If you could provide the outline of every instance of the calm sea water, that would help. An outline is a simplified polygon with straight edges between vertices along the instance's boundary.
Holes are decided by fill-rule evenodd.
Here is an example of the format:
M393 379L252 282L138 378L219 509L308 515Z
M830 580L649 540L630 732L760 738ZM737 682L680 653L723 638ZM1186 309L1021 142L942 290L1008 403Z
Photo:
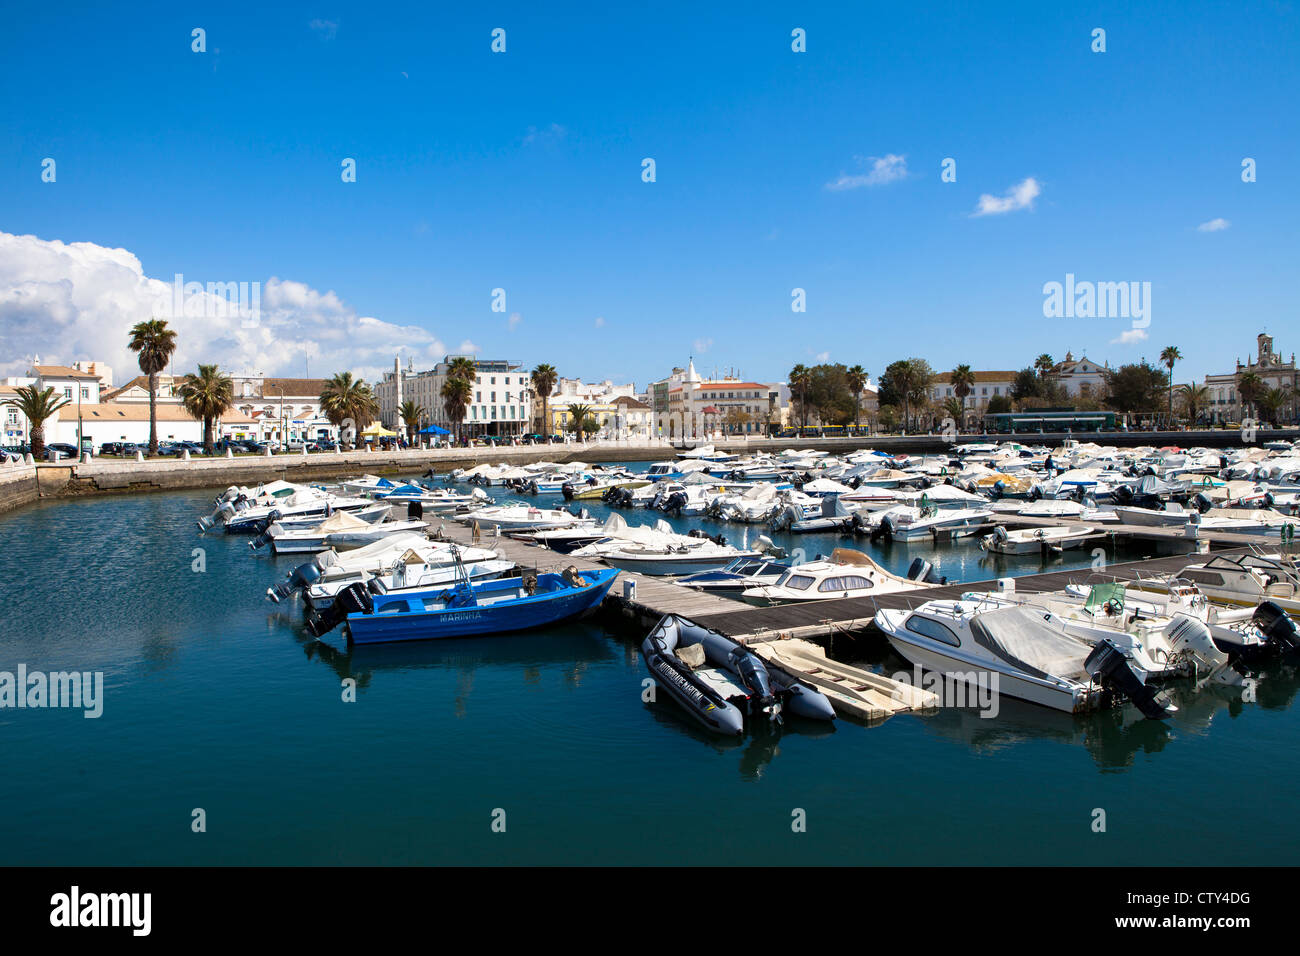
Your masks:
M0 518L0 579L7 583L0 669L103 671L106 696L101 719L66 710L0 710L0 864L419 864L424 863L1023 864L1292 863L1300 840L1295 668L1276 668L1262 675L1258 704L1213 691L1178 699L1183 710L1167 724L1141 720L1131 709L1079 718L1006 700L993 720L968 710L896 717L874 728L841 719L833 728L793 722L780 733L721 743L696 730L671 702L644 704L638 635L578 624L515 636L348 651L345 642L313 643L300 625L298 607L267 604L264 589L303 558L254 555L244 537L196 536L193 518L210 510L213 491L41 503ZM971 544L872 552L900 571L918 554L933 555L943 574L968 580L1041 570L1038 559L990 567ZM837 641L835 654L893 671L904 668L877 636ZM840 543L827 537L797 542L813 554ZM343 702L342 680L357 679L357 702ZM206 833L192 832L194 809L206 814ZM1091 829L1096 809L1106 813L1106 833ZM791 830L798 810L806 815L806 833ZM194 572L195 548L203 548L206 570ZM738 528L715 526L735 541Z

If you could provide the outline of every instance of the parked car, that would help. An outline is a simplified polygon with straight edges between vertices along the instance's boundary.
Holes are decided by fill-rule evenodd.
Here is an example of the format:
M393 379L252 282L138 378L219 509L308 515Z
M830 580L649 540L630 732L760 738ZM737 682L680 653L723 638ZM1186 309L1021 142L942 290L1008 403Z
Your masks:
M315 444L318 449L324 451L333 451L338 449L338 443L332 439L326 438L316 440Z
M46 446L45 453L45 459L48 461L56 461L62 459L70 459L75 460L79 458L79 454L77 448L73 445L66 443L52 443Z
M101 444L99 452L100 455L111 455L118 456L122 454L122 442L106 442Z

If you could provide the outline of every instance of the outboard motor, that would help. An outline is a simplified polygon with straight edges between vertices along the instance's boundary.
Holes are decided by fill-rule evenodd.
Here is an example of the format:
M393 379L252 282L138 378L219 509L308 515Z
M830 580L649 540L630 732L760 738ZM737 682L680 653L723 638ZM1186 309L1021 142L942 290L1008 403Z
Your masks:
M271 525L280 520L283 516L281 512L277 509L272 511L264 518L257 521L255 526L257 531L261 534L267 532Z
M576 491L572 482L564 482L561 487L561 492L565 500L572 500L575 496Z
M738 647L729 654L729 662L751 695L748 703L750 715L766 714L773 723L781 724L781 704L773 692L768 672L762 662L752 653L742 648Z
M906 576L909 580L938 585L947 584L947 576L940 576L935 572L931 563L920 557L913 559Z
M1252 617L1252 622L1269 641L1269 646L1284 654L1291 654L1300 649L1300 636L1294 623L1284 610L1273 601L1264 601L1257 607Z
M423 520L423 504L419 501L412 501L408 503L407 512L407 516L408 520L414 520L418 521Z
M1174 654L1187 654L1195 660L1197 674L1205 674L1230 662L1228 656L1215 645L1209 628L1203 621L1185 614L1176 614L1167 635Z
M269 526L256 536L248 543L251 550L258 550L266 546L272 541L274 537L271 532L271 528Z
M1196 509L1199 513L1204 514L1214 507L1214 502L1203 492L1195 495L1190 502Z
M299 590L304 590L321 578L322 571L315 561L310 561L289 572L286 581L267 590L268 599L278 604Z
M670 512L679 512L687 503L689 499L686 493L682 492L674 492L663 502L661 507L663 511Z
M1084 666L1088 674L1101 686L1132 701L1148 719L1166 719L1178 709L1164 693L1146 685L1143 680L1133 671L1126 655L1109 639L1103 639L1097 643L1085 661Z
M339 592L330 607L320 611L313 610L307 614L306 627L313 636L320 637L332 630L351 613L368 613L373 610L373 598L366 584L357 582Z
M885 516L879 522L871 533L869 540L874 543L882 539L889 541L893 541L893 524L891 516Z

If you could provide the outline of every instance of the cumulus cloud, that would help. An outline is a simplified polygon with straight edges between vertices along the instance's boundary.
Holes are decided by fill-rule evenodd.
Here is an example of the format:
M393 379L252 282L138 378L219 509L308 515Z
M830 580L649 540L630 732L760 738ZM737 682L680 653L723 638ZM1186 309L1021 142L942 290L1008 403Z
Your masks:
M310 21L309 27L321 40L326 41L333 40L337 34L338 24L336 21L326 20L317 18Z
M867 186L884 185L905 178L908 174L905 155L889 154L883 157L854 157L861 167L870 164L870 168L865 172L856 174L841 173L837 179L826 184L827 189L835 191L849 190Z
M695 353L702 354L708 351L713 344L713 338L701 339L695 339L693 343L693 349Z
M521 313L515 312L508 317L508 328L510 331L514 331L522 321Z
M1110 344L1130 345L1145 341L1149 338L1147 331L1142 328L1132 328L1123 332L1116 338L1110 340Z
M130 327L149 318L164 318L179 333L174 365L178 372L214 362L229 372L302 375L304 355L317 377L348 370L372 380L390 367L397 350L431 366L448 351L438 338L422 327L399 325L359 313L332 291L320 291L298 281L279 278L185 276L186 283L202 280L204 289L178 298L173 280L147 276L138 258L128 251L85 242L68 243L0 232L0 338L9 347L0 354L0 375L24 375L37 355L45 364L69 364L81 358L109 363L117 385L138 373L137 359L126 347ZM249 283L246 298L231 290L208 291L208 283ZM478 352L473 342L462 342L460 352ZM260 301L253 294L253 283L259 283ZM243 300L239 308L230 299Z
M1032 209L1034 200L1041 194L1041 184L1035 179L1030 177L1011 187L1002 197L986 194L981 195L976 209L971 215L975 217L990 215L999 215L1027 208Z
M1197 227L1199 232L1215 232L1224 230L1230 227L1230 222L1223 218L1216 218L1201 224Z
M596 328L603 328L605 325L605 320L603 316L599 316L595 318L594 324Z

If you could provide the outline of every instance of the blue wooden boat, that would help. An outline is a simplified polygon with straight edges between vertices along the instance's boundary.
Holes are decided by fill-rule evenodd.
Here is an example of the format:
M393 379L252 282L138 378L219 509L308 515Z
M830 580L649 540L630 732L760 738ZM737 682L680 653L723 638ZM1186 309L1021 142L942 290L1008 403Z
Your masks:
M562 573L526 573L517 577L474 582L462 578L455 586L386 592L374 582L354 584L340 592L330 610L308 614L307 628L318 636L346 620L350 642L360 644L481 636L546 626L578 616L596 607L604 598L618 573L617 568L581 571L571 567Z

